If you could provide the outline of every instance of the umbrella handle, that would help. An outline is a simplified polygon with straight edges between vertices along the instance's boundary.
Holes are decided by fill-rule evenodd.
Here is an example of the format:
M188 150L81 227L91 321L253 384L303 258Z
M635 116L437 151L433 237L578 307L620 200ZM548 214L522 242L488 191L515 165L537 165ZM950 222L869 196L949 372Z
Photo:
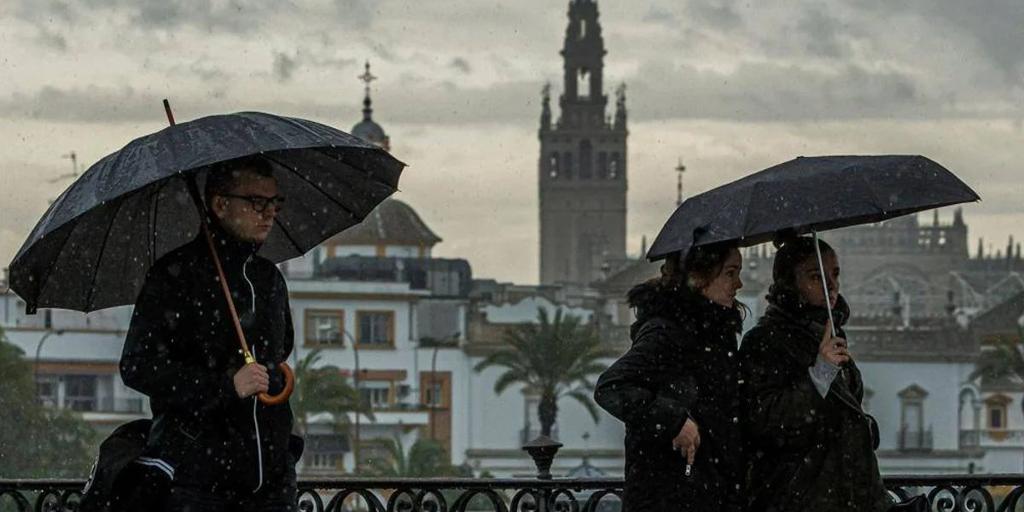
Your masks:
M291 395L294 389L294 383L295 379L293 371L287 363L281 362L278 367L284 375L285 379L285 385L283 390L277 395L270 395L267 393L259 393L258 398L264 405L278 405L287 401Z

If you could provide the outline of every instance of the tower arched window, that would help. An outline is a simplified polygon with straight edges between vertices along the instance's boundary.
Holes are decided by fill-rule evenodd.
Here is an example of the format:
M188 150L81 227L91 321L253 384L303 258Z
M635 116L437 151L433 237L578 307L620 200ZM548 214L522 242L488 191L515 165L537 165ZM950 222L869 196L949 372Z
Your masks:
M611 179L618 179L620 175L620 156L618 152L613 152L609 163L608 178Z
M577 95L579 99L585 100L589 98L591 88L590 84L591 76L589 69L582 67L578 69L577 78Z
M580 179L591 179L593 175L592 163L593 155L592 145L589 139L585 139L580 142L579 147L580 162L579 165L579 175Z
M548 163L548 174L551 179L557 179L559 175L559 156L557 152L551 152Z

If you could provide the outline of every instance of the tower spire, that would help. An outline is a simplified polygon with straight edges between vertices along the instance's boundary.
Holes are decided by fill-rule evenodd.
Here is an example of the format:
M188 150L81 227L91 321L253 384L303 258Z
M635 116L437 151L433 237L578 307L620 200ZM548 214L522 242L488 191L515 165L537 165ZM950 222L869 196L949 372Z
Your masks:
M682 162L680 157L678 164L675 168L678 174L677 187L677 197L676 206L680 206L682 202L683 178L683 174L686 170L686 166Z
M550 131L551 125L550 91L551 87L550 82L546 82L542 88L541 92L542 96L541 131Z
M372 120L372 101L370 95L370 83L378 78L370 73L370 62L367 60L365 63L365 70L363 74L357 77L360 80L364 82L364 92L365 94L363 103L364 107L362 111L364 120Z

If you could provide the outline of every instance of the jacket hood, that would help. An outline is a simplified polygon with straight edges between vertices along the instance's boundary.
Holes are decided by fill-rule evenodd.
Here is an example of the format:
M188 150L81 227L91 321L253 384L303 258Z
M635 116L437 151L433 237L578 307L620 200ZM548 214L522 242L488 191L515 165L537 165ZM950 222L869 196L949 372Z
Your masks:
M652 318L661 317L684 323L696 320L709 321L714 325L729 325L738 333L742 327L742 316L739 306L728 307L722 306L683 285L666 285L657 280L651 280L635 286L627 293L628 304L636 311L637 323L641 324Z

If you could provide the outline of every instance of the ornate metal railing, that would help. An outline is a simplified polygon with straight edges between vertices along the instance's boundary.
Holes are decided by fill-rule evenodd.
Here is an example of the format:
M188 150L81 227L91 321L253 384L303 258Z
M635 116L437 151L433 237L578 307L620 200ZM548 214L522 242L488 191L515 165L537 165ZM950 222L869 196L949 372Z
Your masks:
M303 480L299 482L299 510L306 512L396 512L400 511L449 512L489 511L506 512L611 512L619 510L623 481L619 479L388 479L350 478L342 479ZM893 494L903 499L922 494L927 496L933 511L950 512L1011 512L1024 507L1024 475L935 475L931 476L896 476L886 478L886 485ZM0 511L64 512L77 510L83 480L0 480Z

